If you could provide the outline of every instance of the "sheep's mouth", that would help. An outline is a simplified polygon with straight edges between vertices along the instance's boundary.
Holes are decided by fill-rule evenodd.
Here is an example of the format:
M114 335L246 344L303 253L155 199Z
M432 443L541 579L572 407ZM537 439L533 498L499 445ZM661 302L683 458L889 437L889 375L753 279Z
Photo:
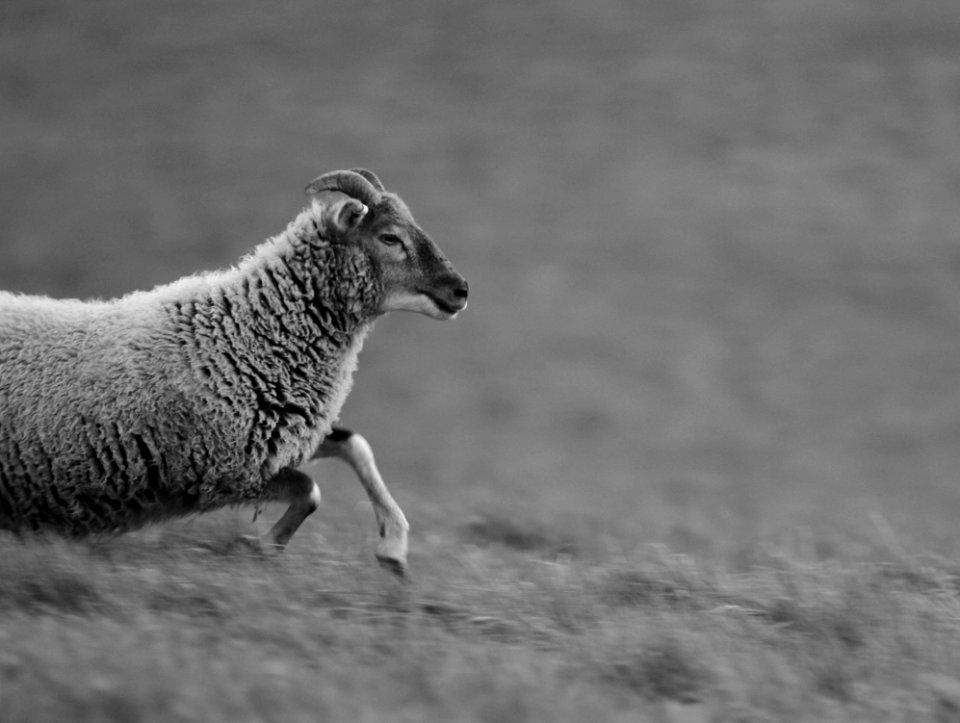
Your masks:
M452 315L457 313L464 307L460 306L454 306L451 304L434 296L428 294L429 297L434 304L443 312Z
M466 307L466 302L459 302L455 304L440 298L434 294L426 291L420 291L425 296L435 305L438 310L448 317L451 318L455 316Z

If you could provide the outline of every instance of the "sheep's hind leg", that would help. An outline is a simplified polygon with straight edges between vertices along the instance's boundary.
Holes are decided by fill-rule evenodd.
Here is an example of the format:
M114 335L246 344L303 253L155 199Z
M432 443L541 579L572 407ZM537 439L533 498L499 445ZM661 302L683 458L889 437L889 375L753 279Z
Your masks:
M289 506L282 516L267 533L266 543L269 548L278 551L283 550L293 535L307 517L319 507L321 498L319 487L308 475L294 468L287 467L282 469L266 483L264 499L290 502Z
M401 577L406 571L409 525L401 509L391 495L378 471L370 445L362 436L348 430L335 427L315 451L313 458L337 457L347 463L357 474L372 504L379 528L380 540L376 549L376 556L380 563Z

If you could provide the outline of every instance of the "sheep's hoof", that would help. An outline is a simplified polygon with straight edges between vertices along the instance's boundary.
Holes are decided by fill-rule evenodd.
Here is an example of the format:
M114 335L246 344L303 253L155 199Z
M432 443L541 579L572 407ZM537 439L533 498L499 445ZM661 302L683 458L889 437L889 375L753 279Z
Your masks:
M381 566L382 567L392 573L397 577L401 579L406 579L406 574L407 566L405 561L390 557L381 556L380 554L377 554L377 559Z
M407 567L407 540L405 535L401 536L394 536L390 538L381 539L378 544L376 550L376 557L382 566L389 570L399 577L404 577Z

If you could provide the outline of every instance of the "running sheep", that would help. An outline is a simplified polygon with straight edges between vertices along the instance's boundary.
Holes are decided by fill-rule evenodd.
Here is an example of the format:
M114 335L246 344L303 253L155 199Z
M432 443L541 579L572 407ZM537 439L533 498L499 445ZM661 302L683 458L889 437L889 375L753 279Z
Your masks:
M267 534L266 546L281 550L320 501L319 487L298 466L315 457L340 457L355 469L372 503L379 526L378 560L401 574L406 565L408 523L380 477L369 444L359 435L333 426L349 391L361 345L374 319L391 310L409 310L438 319L454 318L467 305L468 285L414 220L407 206L368 170L325 173L306 186L312 202L287 228L228 270L203 273L110 301L64 300L0 292L0 528L20 532L49 530L72 536L121 532L176 516L213 510L228 505L286 501L290 506Z

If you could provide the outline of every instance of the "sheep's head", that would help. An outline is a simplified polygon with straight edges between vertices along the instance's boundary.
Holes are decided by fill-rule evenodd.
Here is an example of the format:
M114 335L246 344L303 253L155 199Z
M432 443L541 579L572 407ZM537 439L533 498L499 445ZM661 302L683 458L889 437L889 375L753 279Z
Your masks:
M385 190L381 182L372 172L362 169L335 171L320 176L306 187L306 194L313 195L322 206L326 230L337 243L351 244L363 250L380 273L384 290L381 312L400 310L419 312L436 319L451 319L467 306L468 285L426 233L418 226L406 204L396 195Z

